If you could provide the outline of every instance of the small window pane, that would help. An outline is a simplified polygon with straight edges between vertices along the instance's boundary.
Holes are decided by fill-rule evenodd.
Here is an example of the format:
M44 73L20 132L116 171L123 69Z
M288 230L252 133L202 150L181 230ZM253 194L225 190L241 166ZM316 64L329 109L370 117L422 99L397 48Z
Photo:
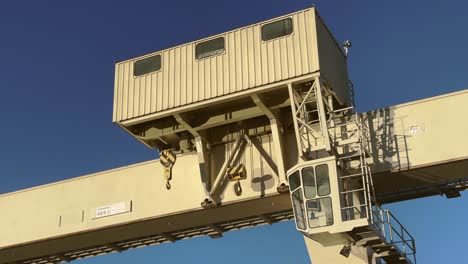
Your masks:
M333 225L333 216L331 198L326 197L324 198L316 199L312 199L307 201L307 212L309 223L310 228L314 228L319 227Z
M289 176L289 180L290 190L293 191L300 186L300 184L299 171L295 171L292 175Z
M156 71L160 70L161 68L161 55L156 55L151 57L140 60L135 62L134 67L134 76L139 76Z
M292 20L291 18L287 18L282 20L281 20L267 24L263 26L262 27L262 41L266 41L284 36L291 34L293 31L293 27Z
M330 193L330 189L329 174L328 165L326 164L322 164L324 165L320 165L316 166L316 172L318 191L318 195L322 196L331 194Z
M197 44L195 49L196 51L196 59L200 59L215 55L222 53L225 49L224 41L224 37L218 37L220 38L213 39L205 42L199 43Z
M302 178L304 189L305 196L307 199L316 197L316 187L314 173L314 168L312 167L308 167L303 169L302 170Z
M295 217L297 228L305 230L306 226L306 222L304 210L304 202L301 188L299 188L299 189L292 193L292 197L293 209Z

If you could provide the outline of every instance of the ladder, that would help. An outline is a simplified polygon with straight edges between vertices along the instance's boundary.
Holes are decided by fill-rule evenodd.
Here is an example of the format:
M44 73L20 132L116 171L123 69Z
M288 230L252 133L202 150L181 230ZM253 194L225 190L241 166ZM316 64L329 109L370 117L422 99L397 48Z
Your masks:
M369 130L358 114L354 113L350 115L346 114L341 115L331 128L332 138L332 145L335 149L338 165L344 173L339 179L339 186L342 209L343 221L348 221L363 218L369 218L372 214L372 205L376 203L371 172L367 159L370 155L369 146ZM350 112L354 110L351 106L347 108L334 111L335 115L345 112Z

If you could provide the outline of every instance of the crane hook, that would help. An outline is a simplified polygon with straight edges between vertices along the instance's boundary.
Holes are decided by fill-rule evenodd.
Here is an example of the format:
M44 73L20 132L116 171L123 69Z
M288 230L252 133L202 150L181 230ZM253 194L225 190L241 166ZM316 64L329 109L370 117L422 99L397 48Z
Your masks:
M169 190L171 189L171 185L169 180L167 180L166 183L166 189Z
M240 182L240 180L236 180L238 181L234 184L234 191L237 196L240 196L242 193L242 188Z

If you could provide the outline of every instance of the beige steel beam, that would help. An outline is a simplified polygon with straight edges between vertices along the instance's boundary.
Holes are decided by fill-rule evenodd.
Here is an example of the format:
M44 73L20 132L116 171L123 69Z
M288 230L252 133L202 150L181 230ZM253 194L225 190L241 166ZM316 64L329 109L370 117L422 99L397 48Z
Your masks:
M465 104L468 100L468 90L461 91L371 111L361 114L366 125L369 129L371 142L369 162L372 170L374 185L378 202L385 203L417 198L437 194L444 194L455 188L461 190L465 188L463 184L458 185L454 183L467 178L468 164L468 138L465 133L468 129L468 123L462 118L468 116L468 109Z
M223 193L222 204L210 209L203 209L199 203L207 196L198 170L199 161L196 153L180 154L172 172L174 176L172 190L166 190L163 176L163 169L158 160L138 164L20 191L12 193L0 195L0 210L4 213L0 219L0 225L8 228L2 229L0 243L0 263L21 262L43 259L68 261L89 255L117 252L136 247L174 241L202 235L218 237L223 233L231 230L275 222L290 220L292 217L289 194L279 194L275 187L263 190L264 194L245 185L241 196L234 195L228 186L219 186L219 191ZM272 178L274 187L278 182L277 178Z
M280 184L286 184L287 181L286 174L285 164L283 156L284 151L283 150L283 142L281 134L281 128L282 126L276 115L265 105L261 98L257 95L251 95L254 102L270 120L270 124L273 140L273 144L275 148L275 156L278 176L280 179Z

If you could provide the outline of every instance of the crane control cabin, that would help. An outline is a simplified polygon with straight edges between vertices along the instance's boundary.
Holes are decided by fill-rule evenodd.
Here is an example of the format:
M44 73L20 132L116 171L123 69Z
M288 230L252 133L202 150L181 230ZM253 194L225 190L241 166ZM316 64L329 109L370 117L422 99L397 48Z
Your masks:
M1 226L14 227L3 232L0 241L0 263L56 263L204 235L219 239L225 231L295 219L297 230L302 233L314 263L416 263L416 249L414 239L391 212L379 208L381 204L439 194L455 197L466 188L467 150L463 148L462 123L452 123L439 117L468 112L462 107L468 98L468 90L361 114L356 113L353 102L354 88L348 79L346 55L315 9L311 7L297 12L171 48L116 63L115 74L113 121L137 140L160 153L159 159L0 196L0 209L9 213L0 222ZM443 152L429 152L423 147L448 133ZM34 207L30 210L17 209L23 207Z

